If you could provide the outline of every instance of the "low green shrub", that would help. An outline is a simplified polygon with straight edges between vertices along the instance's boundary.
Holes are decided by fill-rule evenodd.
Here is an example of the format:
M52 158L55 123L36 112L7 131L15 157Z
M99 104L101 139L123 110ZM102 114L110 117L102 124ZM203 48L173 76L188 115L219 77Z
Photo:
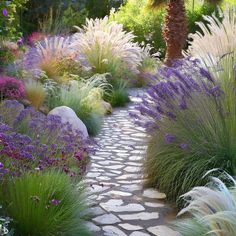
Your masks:
M113 107L122 107L124 106L130 101L128 91L127 93L127 89L117 88L116 90L115 88L111 95L110 101L109 101Z
M28 235L35 236L51 236L55 235L72 236L84 236L89 234L83 223L82 215L86 207L84 200L83 189L80 185L75 188L71 183L70 177L65 174L54 171L49 172L40 172L32 174L28 173L18 178L15 178L5 183L0 192L0 198L4 208L9 216L14 219L13 226L17 235L22 236Z
M105 98L113 107L122 107L124 106L130 101L129 96L127 89L128 85L128 81L126 81L122 79L118 79L112 80L111 78L110 82L112 85L113 89L109 95Z

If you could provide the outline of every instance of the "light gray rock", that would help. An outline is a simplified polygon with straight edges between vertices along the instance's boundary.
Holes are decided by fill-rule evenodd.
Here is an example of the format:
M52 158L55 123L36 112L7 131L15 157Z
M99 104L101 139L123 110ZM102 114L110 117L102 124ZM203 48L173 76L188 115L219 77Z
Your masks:
M159 217L159 213L155 212L150 213L148 212L143 212L139 213L131 214L119 215L119 217L123 220L147 220L158 219Z
M121 222L119 218L112 214L106 214L99 216L95 218L93 218L93 221L100 225L111 225L116 223L120 223Z
M84 138L88 138L88 133L87 129L85 125L78 117L74 111L70 108L66 106L61 106L55 108L49 112L48 116L53 115L60 116L63 123L67 123L67 122L72 125L72 129L75 131L78 130L82 133Z
M163 193L161 193L154 189L151 188L149 189L144 190L143 194L143 198L144 197L155 199L159 199L159 200L167 198L165 197L167 196Z
M160 225L162 226L149 227L147 230L151 233L157 236L167 236L165 235L172 236L179 236L181 235L177 232L164 225Z
M85 224L89 230L93 232L97 232L101 231L101 228L95 225L94 223L90 222L86 222Z
M126 205L122 205L123 203L123 201L122 200L118 200L112 199L104 203L100 203L100 206L104 209L109 212L137 212L144 211L145 209L142 205L138 204L132 203Z
M127 236L125 233L118 228L114 226L105 226L102 228L104 232L104 236Z
M144 233L139 231L135 231L131 233L130 236L150 236L150 234ZM167 236L167 235L166 234L166 236Z
M125 224L119 224L119 226L126 230L132 231L141 230L144 228L138 225L134 225L127 223L123 223Z

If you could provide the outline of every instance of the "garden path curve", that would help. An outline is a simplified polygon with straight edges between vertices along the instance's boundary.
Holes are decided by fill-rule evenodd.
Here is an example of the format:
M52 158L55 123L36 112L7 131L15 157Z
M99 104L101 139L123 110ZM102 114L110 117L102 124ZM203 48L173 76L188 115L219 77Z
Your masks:
M143 184L142 163L144 158L145 146L144 139L146 135L143 129L134 125L129 115L130 111L134 110L134 102L138 102L137 94L142 92L142 90L135 90L130 92L131 103L125 108L115 109L112 115L106 117L101 133L96 137L99 147L95 154L91 158L91 163L86 177L86 181L89 197L90 208L88 213L92 218L87 224L94 236L151 236L155 235L162 236L174 236L179 235L167 226L167 222L174 216L174 211L165 202L165 194L159 192L153 189L144 189Z

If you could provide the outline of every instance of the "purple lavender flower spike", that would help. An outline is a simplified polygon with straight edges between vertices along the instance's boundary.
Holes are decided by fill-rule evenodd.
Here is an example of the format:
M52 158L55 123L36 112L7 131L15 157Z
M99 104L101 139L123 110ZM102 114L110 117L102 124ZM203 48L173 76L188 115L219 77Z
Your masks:
M51 204L56 206L60 204L61 202L61 201L56 199L52 199L51 202Z
M183 150L187 150L189 146L187 145L189 144L183 143L182 143L178 146Z
M166 134L165 135L165 139L166 143L174 143L172 142L176 141L176 136L169 133L168 133Z

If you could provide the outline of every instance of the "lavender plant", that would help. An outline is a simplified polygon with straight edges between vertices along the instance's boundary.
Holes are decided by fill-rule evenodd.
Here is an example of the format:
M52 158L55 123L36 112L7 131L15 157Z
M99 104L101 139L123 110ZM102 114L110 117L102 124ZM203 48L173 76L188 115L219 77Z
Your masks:
M25 95L25 89L23 84L21 81L11 77L3 76L0 75L0 101L4 99L20 99L24 97Z
M235 157L236 149L235 143L236 135L236 111L234 103L228 104L230 98L232 102L236 97L234 84L227 90L231 92L226 94L221 88L219 83L212 76L209 72L200 65L198 61L194 60L188 61L179 61L174 68L170 68L164 67L159 70L157 75L152 77L153 81L158 81L155 85L148 89L147 94L143 97L143 101L137 108L142 116L135 114L132 115L138 124L146 127L151 136L148 143L147 158L145 164L145 170L149 184L153 186L158 186L161 190L165 192L170 200L176 200L179 196L188 191L194 186L204 184L205 180L199 177L204 175L207 170L217 167L227 170L230 174L234 175L236 161Z
M21 110L20 105L20 104L15 101L8 101L2 107L0 129L0 144L1 166L0 170L1 174L1 177L19 176L23 173L54 168L62 170L72 176L76 176L80 173L85 171L88 153L89 152L88 141L82 139L81 137L83 137L79 131L73 132L70 124L66 124L62 123L60 117L54 116L47 116L47 117L31 108ZM9 120L9 112L18 108L22 111L17 114L15 119Z

